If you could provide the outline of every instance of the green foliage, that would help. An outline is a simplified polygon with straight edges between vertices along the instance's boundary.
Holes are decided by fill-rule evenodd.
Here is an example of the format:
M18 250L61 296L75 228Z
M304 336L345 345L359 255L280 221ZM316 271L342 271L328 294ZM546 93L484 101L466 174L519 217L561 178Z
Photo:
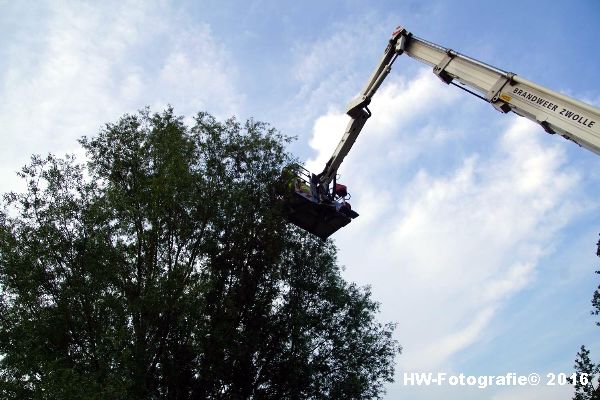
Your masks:
M367 289L348 284L341 278L333 243L319 241L282 221L272 195L282 167L292 161L284 150L287 139L265 124L249 120L244 125L233 119L221 122L201 112L190 128L169 109L157 115L145 110L136 115L128 115L102 129L97 137L81 139L88 161L82 166L72 157L36 157L20 174L27 183L26 193L8 193L0 220L0 399L198 399L286 399L373 398L381 395L384 383L393 380L393 360L400 347L391 337L393 325L380 325L374 318L378 308Z
M600 400L600 364L594 364L591 360L589 356L590 351L588 350L582 345L580 350L577 354L574 367L576 373L580 377L583 373L588 378L588 382L586 384L582 384L580 380L574 383L575 393L573 400ZM595 309L592 311L592 315L600 315L600 285L593 295L592 304ZM600 258L600 239L597 244L597 251L596 255ZM568 381L573 384L572 378ZM600 275L600 270L595 272ZM600 327L600 322L595 323Z
M592 362L589 356L590 351L586 349L585 346L581 346L580 350L577 354L574 367L578 377L575 383L571 378L568 378L569 382L575 386L575 393L574 400L600 400L600 393L594 385L597 381L596 380L600 371L600 365L597 365ZM585 377L583 383L581 377Z
M593 295L592 301L592 305L594 309L592 312L592 315L600 315L600 284L597 289L595 291ZM600 239L597 244L597 251L596 255L600 258ZM600 326L600 321L597 321L595 325ZM600 270L598 270L594 272L597 274L600 274Z

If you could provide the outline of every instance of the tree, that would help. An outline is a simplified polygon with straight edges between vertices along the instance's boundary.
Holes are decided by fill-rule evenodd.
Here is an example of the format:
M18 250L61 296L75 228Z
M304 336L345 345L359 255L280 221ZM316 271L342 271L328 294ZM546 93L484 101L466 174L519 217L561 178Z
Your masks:
M600 366L593 363L590 359L589 354L590 352L582 345L580 350L577 355L574 366L577 377L574 383L572 378L569 378L570 383L575 385L575 393L574 400L596 400L600 399L600 392L594 386L594 379L600 371Z
M374 319L378 309L368 290L345 282L341 277L333 243L320 241L284 222L274 196L281 168L292 160L284 148L289 139L265 124L251 120L242 125L233 118L223 122L199 112L190 128L170 108L156 115L145 110L105 126L95 138L83 138L80 142L87 154L87 163L80 163L72 156L35 158L20 174L27 184L26 192L6 194L0 218L0 397L7 399L188 399L283 399L372 398L382 395L384 382L392 382L394 358L401 348L392 338L393 324L380 324Z
M595 291L593 295L592 301L592 305L594 309L592 312L592 315L600 315L600 284L597 289ZM600 256L600 238L597 244L597 250L596 254L599 258ZM595 325L600 326L600 321L597 321ZM597 274L600 274L600 270L598 270L594 272Z
M576 373L579 378L574 383L572 379L568 381L575 386L575 394L572 400L600 400L600 378L596 379L600 373L600 364L594 364L591 360L589 356L590 351L582 345L580 350L577 354L574 367ZM600 284L593 294L592 303L594 309L592 315L600 315ZM600 258L600 239L597 244L597 251L596 255ZM583 383L580 378L583 376L587 378ZM600 275L600 270L594 272ZM595 323L600 327L600 322Z

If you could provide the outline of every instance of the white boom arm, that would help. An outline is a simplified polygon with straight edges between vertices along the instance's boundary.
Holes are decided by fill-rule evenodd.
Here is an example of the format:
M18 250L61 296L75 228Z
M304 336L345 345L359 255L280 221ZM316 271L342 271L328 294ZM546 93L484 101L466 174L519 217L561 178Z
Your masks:
M453 84L481 98L503 113L513 112L540 124L546 132L560 135L600 155L600 110L587 104L538 85L514 74L506 72L471 58L416 37L401 27L394 31L381 61L371 76L367 85L358 97L349 104L347 112L351 119L341 140L331 158L320 175L320 182L326 188L334 178L341 163L350 150L366 121L371 115L367 106L389 72L396 57L404 53L412 58L433 66L433 72L444 82ZM453 80L457 81L462 85L456 85Z

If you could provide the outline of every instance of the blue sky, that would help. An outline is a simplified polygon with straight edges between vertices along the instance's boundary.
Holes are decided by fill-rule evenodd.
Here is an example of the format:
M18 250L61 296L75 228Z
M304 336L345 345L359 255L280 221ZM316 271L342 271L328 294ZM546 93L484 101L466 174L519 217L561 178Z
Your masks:
M387 398L427 399L437 396L453 399L568 399L569 387L498 387L483 389L452 387L405 387L401 378L406 371L484 374L571 372L575 355L581 343L590 346L593 358L600 361L600 342L589 302L598 282L595 246L600 230L600 158L515 116L500 114L487 104L437 80L426 66L402 56L370 107L374 114L339 172L353 195L352 205L362 216L334 237L346 278L370 287L381 305L381 321L398 321L396 336L405 349L397 361L397 382L389 386ZM35 153L80 153L75 139L96 133L103 124L148 105L157 111L169 104L188 117L203 109L223 119L232 115L266 121L298 139L289 149L317 171L331 154L347 121L343 111L346 103L362 88L397 24L420 36L600 107L598 19L600 3L590 0L504 3L475 1L279 1L101 2L0 2L0 128L3 145L0 149L0 192L22 188L14 173Z

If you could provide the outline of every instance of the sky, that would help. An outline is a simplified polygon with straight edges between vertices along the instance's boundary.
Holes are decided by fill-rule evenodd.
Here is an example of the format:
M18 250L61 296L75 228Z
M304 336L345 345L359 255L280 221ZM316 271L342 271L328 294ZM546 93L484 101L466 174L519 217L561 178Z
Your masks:
M381 307L378 320L398 322L395 336L404 348L396 363L396 382L387 386L387 399L406 398L488 399L499 400L570 398L573 390L568 386L547 386L547 374L572 373L576 353L583 343L600 362L600 341L589 301L600 280L594 272L600 264L595 254L600 228L600 157L513 115L503 115L484 102L438 80L427 66L402 56L369 107L373 114L338 173L352 194L351 204L361 216L333 236L345 279L370 287ZM230 118L263 120L297 139L288 149L318 173L338 143L346 124L345 105L360 91L382 54L393 28L400 24L417 36L458 51L598 107L600 103L597 67L600 62L600 43L597 39L600 3L593 0L535 2L429 1L220 1L16 2L0 0L0 192L24 189L15 172L34 154L82 154L76 139L95 134L106 123L147 106L158 112L169 104L189 120L199 111L208 111L220 119ZM457 386L413 386L404 383L404 373L419 372L474 375L541 374L540 386L471 387Z

